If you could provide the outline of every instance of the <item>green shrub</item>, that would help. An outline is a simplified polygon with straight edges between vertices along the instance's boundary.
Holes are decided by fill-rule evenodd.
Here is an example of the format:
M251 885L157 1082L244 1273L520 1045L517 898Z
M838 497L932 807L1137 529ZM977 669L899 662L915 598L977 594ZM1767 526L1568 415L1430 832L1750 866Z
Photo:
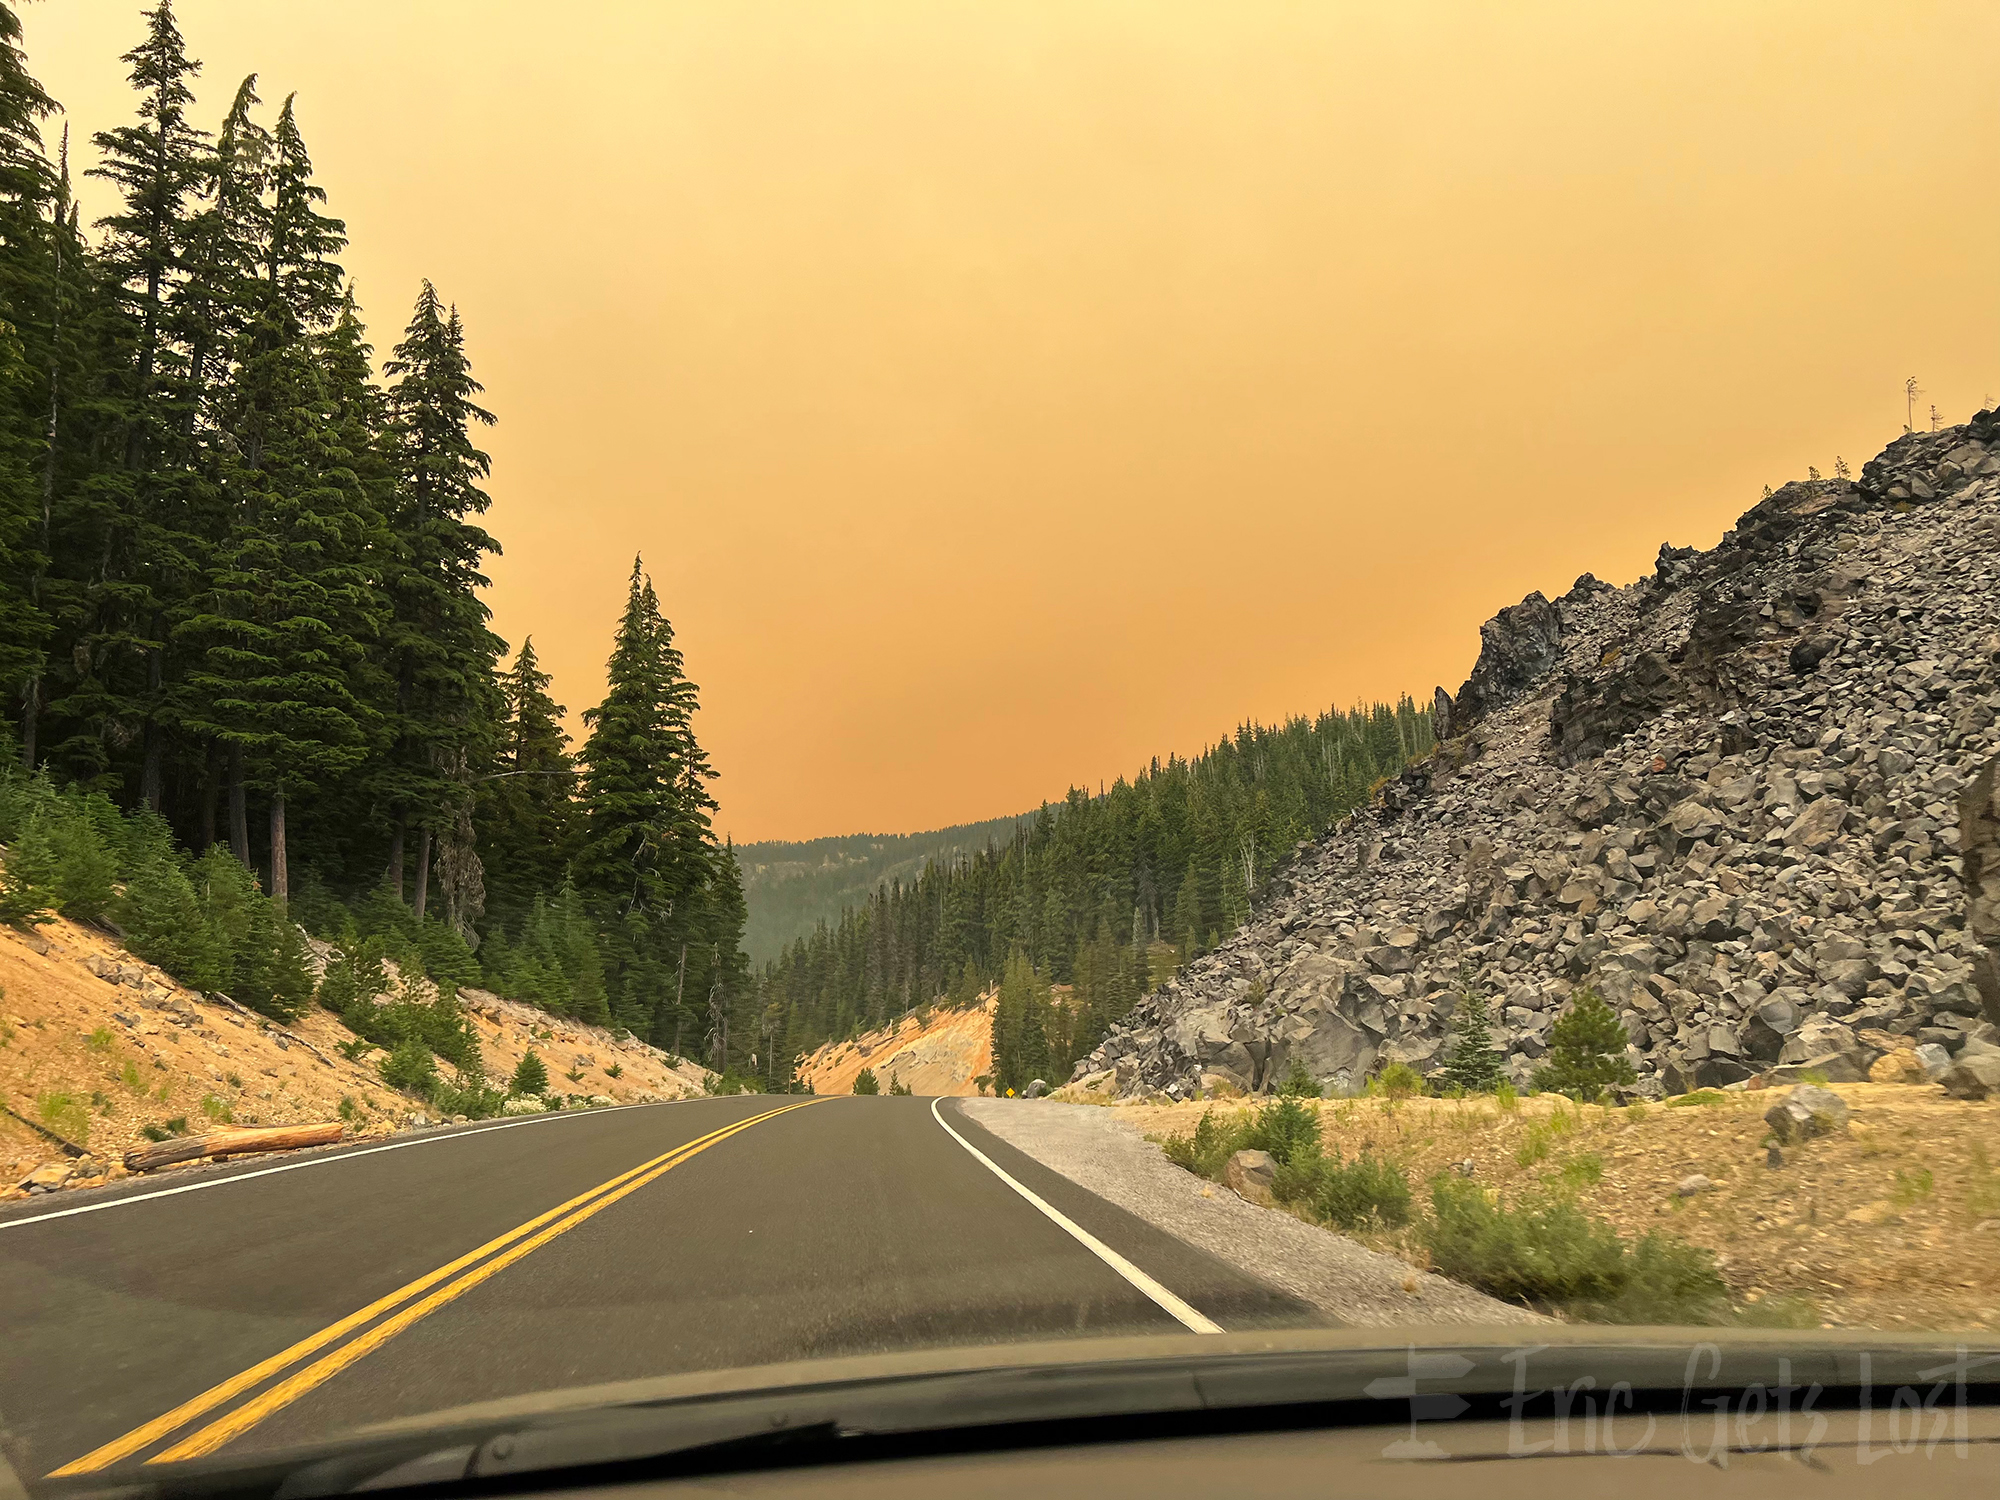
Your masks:
M1356 1230L1373 1227L1400 1228L1410 1221L1412 1196L1407 1177L1397 1163L1377 1160L1366 1153L1343 1165L1323 1160L1307 1202L1316 1216L1343 1229Z
M478 986L482 979L481 966L455 926L428 918L417 930L416 945L425 974L443 991Z
M879 1083L871 1069L864 1068L857 1074L851 1090L854 1095L875 1096L880 1093Z
M1690 1093L1665 1100L1665 1107L1670 1108L1704 1107L1720 1105L1727 1102L1727 1096L1719 1091L1711 1089L1699 1089Z
M37 1099L37 1111L43 1123L52 1131L79 1146L87 1145L90 1123L88 1101L67 1091L58 1090L42 1093Z
M513 1097L545 1096L549 1087L549 1078L544 1062L534 1050L530 1049L522 1058L510 1081L509 1092Z
M1246 1124L1240 1120L1226 1121L1211 1111L1205 1111L1189 1135L1156 1138L1168 1159L1184 1169L1206 1178L1218 1178L1231 1155L1241 1147Z
M1504 1113L1512 1113L1518 1108L1518 1091L1511 1081L1503 1078L1494 1089L1497 1106Z
M233 1110L226 1101L210 1093L201 1100L200 1107L204 1115L211 1121L217 1123L233 1123Z
M1295 1056L1292 1060L1288 1071L1278 1091L1281 1096L1295 1098L1318 1098L1320 1091L1320 1086L1305 1066L1303 1060Z
M95 923L106 917L113 902L117 865L82 797L45 798L33 811L8 855L10 910L40 899L71 919ZM33 913L25 910L15 920L32 919Z
M1530 1125L1515 1153L1515 1159L1518 1165L1526 1167L1535 1165L1547 1159L1551 1149L1550 1132L1545 1124L1538 1123Z
M1392 1101L1400 1101L1424 1092L1424 1079L1417 1071L1403 1061L1391 1061L1370 1082L1370 1091Z
M1535 1086L1542 1091L1562 1093L1581 1102L1595 1102L1606 1088L1633 1083L1636 1076L1626 1053L1629 1038L1614 1011L1593 988L1578 990L1551 1030L1548 1059L1534 1075Z
M1603 1163L1601 1157L1594 1153L1584 1153L1565 1162L1558 1173L1559 1182L1566 1190L1577 1191L1600 1182L1603 1176Z
M1441 1175L1432 1183L1431 1214L1419 1231L1437 1271L1495 1296L1595 1321L1679 1323L1716 1321L1728 1314L1728 1294L1709 1253L1653 1231L1629 1246L1610 1225L1561 1198L1531 1197L1511 1206L1493 1201L1472 1182Z
M388 990L388 980L382 962L379 940L362 940L349 946L328 962L317 992L318 1004L342 1016L358 1003L368 1003Z
M380 1075L389 1086L409 1092L428 1095L438 1078L433 1054L420 1040L412 1036L400 1041L379 1065Z
M281 905L258 895L247 907L248 925L236 953L233 997L250 1008L279 1021L289 1021L303 1014L313 1000L314 983L302 934Z
M161 969L186 986L206 993L225 989L227 957L186 873L169 857L149 859L134 871L114 912L130 952Z
M1267 1151L1280 1166L1296 1165L1317 1158L1320 1152L1321 1128L1317 1113L1293 1097L1281 1096L1260 1108L1250 1120L1236 1149L1254 1149Z
M337 1113L341 1121L350 1123L357 1118L359 1111L357 1104L351 1095L345 1095L340 1101Z

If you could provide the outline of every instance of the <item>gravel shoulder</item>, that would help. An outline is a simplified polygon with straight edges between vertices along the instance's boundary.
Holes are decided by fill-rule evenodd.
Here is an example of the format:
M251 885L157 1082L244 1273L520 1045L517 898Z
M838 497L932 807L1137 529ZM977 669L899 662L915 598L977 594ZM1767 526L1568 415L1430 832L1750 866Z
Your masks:
M1037 1100L967 1099L961 1106L972 1119L1043 1165L1150 1224L1308 1302L1339 1321L1352 1326L1530 1323L1546 1320L1296 1219L1283 1211L1254 1205L1169 1163L1158 1147L1107 1108Z

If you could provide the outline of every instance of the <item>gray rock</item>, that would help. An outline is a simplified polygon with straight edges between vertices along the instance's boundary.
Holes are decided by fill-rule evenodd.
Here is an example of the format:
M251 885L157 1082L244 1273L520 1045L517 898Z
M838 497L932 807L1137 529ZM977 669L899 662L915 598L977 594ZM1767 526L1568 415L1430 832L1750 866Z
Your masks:
M1775 1139L1782 1145L1794 1144L1819 1136L1837 1133L1846 1129L1850 1115L1849 1106L1829 1089L1801 1083L1767 1109L1764 1118Z
M1976 1054L1970 1057L1961 1055L1939 1079L1947 1094L1955 1098L1972 1101L1979 1101L2000 1095L2000 1054Z
M1027 1085L1023 1092L1023 1097L1030 1099L1040 1098L1049 1091L1047 1082L1037 1077Z
M1270 1153L1260 1150L1242 1150L1233 1154L1225 1165L1223 1179L1225 1185L1248 1201L1267 1204L1272 1201L1272 1187L1275 1181L1276 1163Z
M1676 1196L1685 1199L1715 1190L1716 1184L1705 1175L1697 1173L1684 1177L1677 1185L1675 1191Z
M1928 1043L1920 1043L1915 1049L1915 1056L1924 1067L1930 1079L1936 1082L1952 1065L1951 1055L1942 1047Z

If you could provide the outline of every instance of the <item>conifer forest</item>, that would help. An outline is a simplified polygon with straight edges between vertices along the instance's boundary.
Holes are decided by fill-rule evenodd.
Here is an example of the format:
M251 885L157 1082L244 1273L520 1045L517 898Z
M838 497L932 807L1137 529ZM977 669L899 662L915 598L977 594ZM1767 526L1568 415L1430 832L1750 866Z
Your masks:
M484 570L502 543L485 528L488 412L449 287L411 287L390 333L372 334L342 259L348 235L309 152L310 100L261 94L258 76L196 92L201 67L166 0L134 20L129 119L98 123L90 157L113 206L89 219L77 201L71 126L36 80L16 8L0 0L0 845L0 919L26 924L51 911L104 925L177 978L277 1016L358 1003L354 966L387 958L434 983L441 1006L469 985L628 1032L715 1069L728 1085L784 1091L804 1050L912 1011L1001 988L996 1063L1003 1085L1064 1073L1148 987L1241 922L1270 863L1365 800L1373 783L1430 747L1429 713L1406 700L1238 731L1195 759L1170 758L1095 794L1074 790L983 850L887 885L755 970L743 951L745 898L734 853L715 828L714 772L697 736L698 696L643 561L634 561L599 704L582 713L579 744L530 640L503 642L491 629ZM343 956L322 978L308 959L308 935Z

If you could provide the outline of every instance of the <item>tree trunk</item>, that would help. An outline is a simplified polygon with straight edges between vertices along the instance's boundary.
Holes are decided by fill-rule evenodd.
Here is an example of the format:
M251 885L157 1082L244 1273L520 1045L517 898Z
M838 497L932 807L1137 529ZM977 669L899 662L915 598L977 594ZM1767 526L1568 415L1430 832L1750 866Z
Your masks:
M676 1018L672 1051L676 1057L680 1056L680 1049L684 1016L683 1003L685 976L686 944L682 943L680 950L675 1012Z
M270 894L273 899L282 902L288 900L288 871L286 841L285 795L281 788L273 793L270 806L270 859L271 867Z
M417 921L421 923L424 919L427 901L432 841L432 831L427 826L419 831L413 910Z
M21 744L23 769L31 775L35 768L37 747L37 736L40 699L40 674L36 674L30 677L24 693Z
M123 1160L128 1171L140 1172L201 1158L303 1148L337 1143L342 1137L344 1127L338 1122L300 1126L240 1127L200 1136L174 1139L128 1151Z
M233 854L246 869L252 868L249 839L243 751L241 745L230 745L228 752L228 796L231 850Z
M393 827L389 858L385 874L385 878L399 903L404 900L404 857L407 822L407 814L399 814Z
M223 750L219 742L211 741L208 747L207 759L198 824L198 851L203 854L216 843L216 817L220 786L224 772Z
M160 811L163 796L164 729L149 712L145 725L145 740L140 789L141 802L146 809L156 813ZM148 681L151 699L156 705L163 686L163 652L155 648L147 653ZM159 624L155 620L153 629L158 632Z
M163 798L164 735L159 725L149 720L146 727L146 739L141 777L140 796L142 804L147 810L159 813Z

